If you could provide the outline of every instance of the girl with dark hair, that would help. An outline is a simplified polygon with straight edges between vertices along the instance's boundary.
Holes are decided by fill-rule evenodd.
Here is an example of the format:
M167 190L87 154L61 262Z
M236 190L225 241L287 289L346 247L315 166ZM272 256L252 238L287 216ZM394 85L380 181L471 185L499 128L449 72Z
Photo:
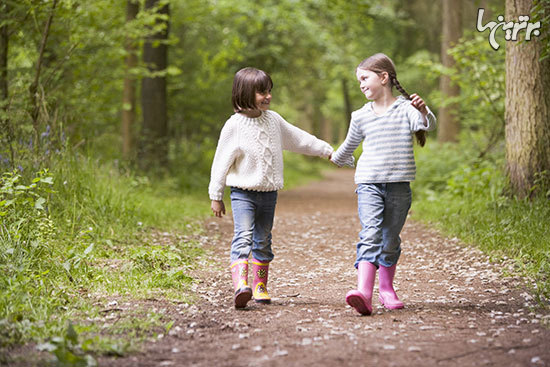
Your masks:
M271 247L272 241L272 228L277 197L277 191L283 187L283 149L303 154L330 158L333 148L326 142L290 124L275 112L269 109L272 96L271 92L273 83L269 75L261 70L248 67L238 71L234 78L232 97L232 102L235 113L226 122L221 132L211 170L211 180L209 186L209 194L212 212L219 218L226 212L223 200L223 192L226 185L231 187L231 201L234 224L234 233L230 253L232 280L235 292L234 303L236 308L244 308L252 296L257 303L271 303L267 289L268 271L270 263L274 257ZM252 290L248 284L248 259L251 252L253 277Z
M362 92L369 101L362 108L352 113L350 126L345 140L330 159L337 165L343 165L363 140L363 152L358 161L355 176L357 187L359 219L362 227L357 245L355 266L358 271L358 288L347 293L346 302L362 315L372 314L372 294L377 271L379 268L379 300L387 309L397 309L405 307L393 289L393 282L397 263L401 253L400 234L406 219L412 201L410 183L414 180L416 170L413 149L413 133L422 147L425 142L425 131L435 129L436 118L419 96L415 94L409 96L398 81L394 64L388 56L378 53L364 60L357 66L356 75ZM403 95L396 98L392 93L393 86Z

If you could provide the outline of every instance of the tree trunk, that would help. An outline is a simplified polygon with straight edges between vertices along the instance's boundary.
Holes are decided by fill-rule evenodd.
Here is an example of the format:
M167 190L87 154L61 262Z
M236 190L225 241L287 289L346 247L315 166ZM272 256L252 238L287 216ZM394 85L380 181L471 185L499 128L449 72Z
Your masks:
M447 99L458 97L460 94L459 86L452 82L450 77L446 75L442 75L440 81L440 88L443 100L444 106L440 108L438 116L438 141L443 142L457 142L460 124L457 114L458 110L458 104L454 102L450 104ZM442 64L446 68L454 67L455 63L454 59L448 54L448 50L454 46L460 38L462 33L461 23L462 13L462 0L443 0L442 15L442 32L441 55Z
M515 42L511 41L506 42L506 110L505 114L506 124L505 134L506 138L506 148L507 170L513 194L523 197L530 195L536 179L536 174L545 171L550 171L550 59L540 60L542 45L537 36L529 41L524 41L524 32L522 39ZM506 20L517 20L520 15L529 15L533 4L532 0L506 0Z
M0 27L0 95L1 101L5 108L7 104L8 96L8 77L7 73L8 61L8 45L9 43L8 28L7 24L3 23L8 19L7 18L9 11L8 5L6 1L2 1L0 4L0 23L2 23Z
M3 24L0 28L0 103L1 113L3 116L0 115L0 125L6 137L7 144L9 148L10 159L10 163L12 170L15 166L14 160L13 137L13 130L7 114L8 112L9 104L8 63L9 30L8 25L4 23L9 18L9 4L5 1L0 2L0 23Z
M131 158L133 149L133 144L132 127L135 122L136 88L136 78L130 74L130 71L137 66L137 60L135 40L127 36L125 47L126 53L125 65L126 69L126 74L124 79L123 94L122 123L122 150L123 158L127 160ZM135 19L139 10L139 4L133 0L128 0L126 10L126 22L129 23Z
M166 76L152 76L143 78L141 92L141 98L143 121L143 137L141 151L140 163L144 169L150 169L155 165L166 166L168 161L168 129L167 106ZM162 30L150 36L145 40L143 54L143 60L150 72L160 72L165 70L167 66L167 46L166 41L168 37L169 25L168 20L162 20L158 19L159 24L164 21L165 25ZM152 9L158 6L159 0L146 0L145 5L146 9ZM156 11L160 14L169 15L169 5L167 3Z
M352 108L347 82L346 78L342 78L342 87L344 103L345 111L345 121L347 122L348 126L348 128L351 121Z

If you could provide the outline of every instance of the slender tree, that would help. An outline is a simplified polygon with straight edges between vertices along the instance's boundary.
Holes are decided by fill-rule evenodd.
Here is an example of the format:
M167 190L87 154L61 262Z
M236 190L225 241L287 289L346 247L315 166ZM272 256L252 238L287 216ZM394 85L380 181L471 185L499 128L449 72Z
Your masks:
M9 13L9 5L7 1L1 1L0 4L0 107L2 111L0 114L0 125L3 131L6 135L7 145L9 147L10 161L12 169L14 166L13 131L8 116L9 100L8 65L9 33L8 21Z
M126 72L124 80L123 93L122 126L122 151L124 159L130 159L133 149L133 144L132 127L135 122L136 100L136 78L131 74L131 70L137 66L138 61L136 53L136 48L135 40L131 37L127 37L125 46L126 56L125 62ZM139 10L139 4L134 0L128 0L126 7L126 22L129 23L135 19Z
M505 113L506 125L505 129L507 169L513 193L520 197L524 197L532 193L537 174L545 171L550 173L550 58L541 60L541 53L544 47L539 38L533 38L529 41L522 40L515 42L506 42L506 109ZM529 14L534 2L530 0L506 0L506 19L517 20L519 16ZM545 13L550 14L550 5L546 5Z
M440 108L438 118L438 141L443 142L457 142L460 125L457 115L458 104L449 99L451 99L460 95L460 90L457 84L452 82L450 76L446 75L442 75L440 81L440 88L443 100L443 107ZM455 64L453 57L448 54L448 50L456 44L462 35L462 0L443 0L442 15L442 30L441 59L443 66L447 68L452 68Z
M155 165L166 166L168 158L168 135L167 98L167 84L165 72L167 65L167 55L168 49L167 42L169 30L169 3L161 0L146 0L145 8L152 11L157 15L155 24L151 33L144 42L143 61L149 70L150 74L142 79L141 94L141 101L143 121L141 154L140 161L142 168L149 169Z
M352 109L351 100L350 98L348 86L347 79L343 78L341 79L342 85L342 89L344 108L344 112L345 120L349 127L349 125L351 121L351 115L353 111Z
M42 102L39 89L40 89L41 73L44 60L44 56L52 22L56 10L57 0L53 0L48 17L46 21L42 35L38 57L36 62L34 79L29 88L31 103L31 109L30 114L32 119L34 134L34 142L35 152L38 156L40 137L39 130L39 115L40 105Z
M0 97L2 102L7 104L8 94L8 77L7 73L8 63L8 53L9 37L8 30L7 17L9 13L9 10L7 1L1 1L0 4Z

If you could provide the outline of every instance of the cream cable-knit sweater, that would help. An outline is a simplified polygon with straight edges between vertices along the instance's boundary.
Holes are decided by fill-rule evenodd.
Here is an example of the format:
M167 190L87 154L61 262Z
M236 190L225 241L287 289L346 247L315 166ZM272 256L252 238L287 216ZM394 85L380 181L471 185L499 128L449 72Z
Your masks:
M303 154L324 157L329 157L334 150L328 143L290 124L274 111L264 111L258 118L250 118L237 112L227 120L221 132L211 170L211 180L209 186L209 196L211 200L222 200L225 185L243 189L266 192L280 190L283 186L283 149Z

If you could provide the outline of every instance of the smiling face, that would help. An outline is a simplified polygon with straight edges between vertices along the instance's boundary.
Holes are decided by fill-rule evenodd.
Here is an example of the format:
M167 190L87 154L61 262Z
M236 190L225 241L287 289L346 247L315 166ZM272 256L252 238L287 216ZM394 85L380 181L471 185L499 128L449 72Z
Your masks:
M274 86L270 76L262 70L247 67L238 71L235 76L233 84L232 98L232 102L235 112L255 111L251 115L259 115L263 111L268 110L271 99L271 90Z
M263 111L267 111L269 109L270 103L272 97L271 90L269 90L262 93L258 92L255 93L255 103L258 109Z
M357 68L356 73L357 80L359 81L361 91L365 96L368 100L374 100L378 99L382 95L387 84L387 80L388 78L387 73L383 73L380 75L370 70L368 70Z

